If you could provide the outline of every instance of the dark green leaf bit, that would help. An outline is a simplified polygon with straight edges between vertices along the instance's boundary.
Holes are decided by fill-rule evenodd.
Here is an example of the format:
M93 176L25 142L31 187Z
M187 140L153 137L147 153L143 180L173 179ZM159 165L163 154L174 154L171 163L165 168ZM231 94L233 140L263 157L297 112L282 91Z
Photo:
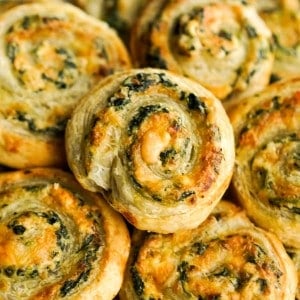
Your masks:
M197 96L193 93L186 92L182 91L180 96L180 100L185 101L186 101L187 105L190 110L198 111L202 114L207 115L208 111L208 109L205 103Z
M39 134L43 134L53 136L61 136L64 134L64 130L67 122L67 119L65 119L57 120L56 124L53 126L41 128L37 128L36 124L34 119L30 117L27 113L19 111L17 111L16 114L15 119L26 124L28 129L32 132Z
M135 266L132 266L130 269L131 276L133 284L134 289L137 295L140 296L143 294L145 285L140 275Z
M188 278L187 272L189 269L189 265L187 261L183 261L178 265L177 270L179 274L179 280L182 282L186 282Z
M6 226L14 232L14 234L19 235L23 235L23 234L26 230L26 229L23 225L18 223L18 221L14 219L15 220L13 220Z
M146 90L153 85L161 84L161 85L169 87L175 87L176 85L169 80L166 75L162 72L163 73L137 73L136 75L130 76L123 81L122 86L124 86L128 87L130 91L138 92L142 92Z
M183 201L189 197L196 194L195 193L194 191L186 191L182 193L178 200L179 201Z
M174 87L177 85L170 81L164 73L157 73L151 74L143 73L139 73L132 76L127 77L123 82L118 90L108 99L107 104L108 107L114 107L116 111L122 110L125 106L131 102L132 95L137 93L146 91L148 89L153 85L161 84L166 87Z
M101 243L99 237L95 234L88 234L84 239L81 246L78 251L78 253L81 253L82 257L77 264L78 266L78 270L82 270L79 275L71 279L65 281L60 290L61 297L64 297L71 293L80 285L87 281L91 272L93 267L93 263L97 258L97 253L101 247Z
M252 26L248 24L248 25L245 26L245 29L249 38L254 38L258 37L258 35L255 28Z
M11 61L13 64L14 62L14 61L19 51L19 49L18 45L11 42L12 43L7 43L6 50L6 54Z
M129 123L128 130L128 132L130 135L134 133L139 127L144 120L150 115L154 113L160 112L164 112L167 113L168 111L167 109L158 104L157 105L153 105L143 106L139 108L138 113L134 116L133 117Z
M163 166L167 165L166 164L174 159L177 153L177 151L173 148L169 148L171 149L168 149L160 153L160 160Z

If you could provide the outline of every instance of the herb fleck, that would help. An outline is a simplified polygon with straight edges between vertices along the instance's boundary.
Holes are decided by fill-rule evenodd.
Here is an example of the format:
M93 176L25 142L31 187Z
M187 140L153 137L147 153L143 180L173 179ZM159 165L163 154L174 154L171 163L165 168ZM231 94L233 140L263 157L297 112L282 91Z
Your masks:
M138 296L141 296L143 294L144 288L145 286L143 281L141 277L136 268L137 267L133 267L135 266L131 267L130 271L133 283L133 286L135 291Z
M268 286L268 283L266 279L262 278L258 278L257 281L258 285L259 283L260 290L261 292L265 292Z
M159 156L163 166L164 166L170 161L174 159L176 154L177 154L176 150L173 148L171 148L166 150L162 152L161 152Z
M187 272L189 268L189 265L187 261L183 261L178 265L177 270L179 273L179 280L182 281L186 281L188 277Z
M256 30L253 26L249 25L246 25L245 28L249 38L256 38L258 36Z
M129 134L132 134L135 129L139 127L146 117L155 112L168 112L168 110L167 109L162 107L159 105L150 105L146 106L143 106L139 108L138 112L132 119L129 124L128 130Z
M222 30L219 31L218 36L227 40L231 41L232 39L232 35L231 33L227 31L222 29Z
M192 249L197 253L195 254L201 255L205 252L208 246L201 242L197 242L193 244Z
M14 62L14 61L19 50L17 45L12 43L7 43L6 49L6 53L9 58L12 61L10 62Z
M194 191L184 191L180 196L178 200L178 201L182 201L189 197L196 194L195 193Z

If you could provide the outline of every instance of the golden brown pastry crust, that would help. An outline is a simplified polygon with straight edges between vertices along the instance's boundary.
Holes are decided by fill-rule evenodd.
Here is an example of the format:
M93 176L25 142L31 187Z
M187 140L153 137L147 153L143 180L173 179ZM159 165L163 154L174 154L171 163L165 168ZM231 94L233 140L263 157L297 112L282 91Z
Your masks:
M146 0L74 0L70 1L84 10L88 13L107 22L111 26L117 30L119 34L127 44L130 36L130 31L138 15L142 9L148 1Z
M294 266L287 254L282 244L274 235L254 226L248 219L244 211L229 202L221 201L209 217L196 229L165 235L135 231L132 240L131 254L128 263L123 284L120 293L121 300L145 299L260 299L289 299L294 300L297 281L297 277Z
M199 82L211 91L220 99L225 100L242 98L263 89L268 84L273 61L273 56L270 43L271 33L253 7L246 4L242 1L231 0L219 1L210 1L178 0L174 1L161 0L157 1L150 1L142 12L135 25L132 32L130 46L133 62L137 66L149 66L167 69L189 77Z
M276 233L282 241L288 245L300 248L300 167L300 78L274 84L258 95L247 99L230 113L231 121L235 131L236 151L236 161L233 179L233 188L240 202L246 209L250 217L260 226Z
M79 103L67 125L66 134L66 149L69 165L79 182L87 189L93 191L107 191L107 198L114 208L123 214L129 222L138 228L158 232L173 232L179 229L195 227L205 219L224 193L231 178L234 159L234 146L232 128L222 104L212 94L197 83L181 76L159 69L146 68L133 70L113 75L104 80Z
M297 0L283 0L281 1L273 1L268 5L266 5L265 1L255 1L258 2L256 6L261 17L272 32L273 46L275 57L274 66L273 64L271 80L286 79L290 77L300 76L300 2Z
M2 13L11 8L15 6L28 3L39 2L44 2L46 3L48 1L49 3L49 0L14 0L0 0L0 13ZM61 1L59 0L50 0L53 1Z
M0 102L0 163L15 168L60 165L65 164L64 145L63 138L66 121L77 102L97 81L114 72L130 68L129 57L125 47L116 33L103 22L96 20L70 4L47 1L47 3L35 3L20 5L11 9L0 15Z
M0 299L73 299L112 299L119 291L122 281L130 246L129 234L125 224L119 214L112 210L100 196L86 191L75 180L72 175L59 170L51 169L29 169L22 171L0 173Z

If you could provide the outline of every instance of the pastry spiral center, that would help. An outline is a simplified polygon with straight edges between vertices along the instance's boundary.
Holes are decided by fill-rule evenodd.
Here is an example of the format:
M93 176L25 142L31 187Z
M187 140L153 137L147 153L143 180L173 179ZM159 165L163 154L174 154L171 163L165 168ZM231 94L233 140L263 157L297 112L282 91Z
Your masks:
M269 299L276 296L276 290L280 288L280 279L282 273L276 261L269 255L261 242L257 239L245 233L240 235L231 235L210 241L200 240L196 240L192 243L179 249L176 245L172 245L172 239L162 238L155 242L150 237L139 250L139 255L131 268L131 274L135 290L138 295L147 297L147 291L151 291L153 295L159 298L163 295L181 295L182 299L218 299L224 296L237 297L241 295L250 295L263 296ZM169 250L175 247L176 251ZM140 268L140 264L144 265Z
M53 257L61 255L63 250L68 247L68 243L66 239L68 236L68 231L57 214L53 212L36 213L28 211L23 213L16 217L11 219L7 225L6 232L10 229L10 238L2 241L2 249L8 250L10 254L8 258L10 264L18 264L24 268L32 268L36 265L46 264L48 268L53 262ZM8 262L2 259L1 263L3 268ZM43 247L42 245L47 245L47 247Z
M217 3L205 7L196 9L189 14L184 14L179 16L174 28L175 33L173 39L174 47L173 52L186 74L189 74L196 79L207 80L213 72L213 85L220 84L224 84L229 82L233 86L239 74L239 70L246 58L247 34L242 27L242 21L234 9L225 4Z
M22 289L23 284L29 287L28 294L40 287L48 286L50 292L52 284L58 283L62 297L72 292L86 281L92 269L94 261L98 259L101 252L102 246L98 216L82 202L79 195L75 196L66 189L55 184L39 184L12 189L0 195L0 218L2 222L0 226L0 293L9 289L19 299L25 295ZM70 278L66 282L64 278Z
M29 89L36 92L68 89L84 78L91 84L91 81L111 72L104 67L108 57L105 52L102 41L96 30L87 32L79 25L71 24L71 20L54 17L43 17L36 15L27 16L13 24L6 33L6 54L10 60L16 77L25 89Z
M300 201L299 197L300 189L300 140L295 136L287 136L276 141L272 141L267 144L254 156L252 164L252 171L253 177L256 182L256 188L262 201L266 201L273 205L289 209L295 212L300 212Z

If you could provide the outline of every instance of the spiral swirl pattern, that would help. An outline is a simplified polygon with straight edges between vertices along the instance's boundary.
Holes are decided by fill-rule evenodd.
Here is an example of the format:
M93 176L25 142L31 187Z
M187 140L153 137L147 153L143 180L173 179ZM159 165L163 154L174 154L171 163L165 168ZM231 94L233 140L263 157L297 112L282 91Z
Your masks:
M222 105L213 95L197 83L180 76L158 69L139 69L113 75L105 80L79 103L66 128L66 146L68 162L77 179L86 188L92 191L107 191L108 201L132 223L139 228L161 232L171 232L178 229L194 227L204 220L226 189L231 178L234 158L234 149L232 128Z
M262 89L268 84L273 61L273 55L271 49L271 33L257 13L253 6L247 5L245 1L230 0L222 1L207 1L179 0L173 1L162 0L149 3L143 11L133 31L130 47L134 63L138 66L148 66L168 69L192 78L199 82L211 91L220 99L225 100L241 98L254 93Z
M129 236L126 226L120 216L115 213L100 197L83 190L71 175L58 170L50 169L35 169L23 171L0 173L0 299L111 299L118 293L123 277L123 273L129 252Z
M282 245L276 237L254 226L247 218L244 211L230 203L221 201L205 222L195 229L167 235L140 232L136 231L133 237L131 253L123 285L120 294L122 300L137 299L294 299L296 286L296 273L293 265Z
M300 2L297 0L284 0L280 1L271 1L271 5L265 7L265 1L258 1L257 7L259 14L266 24L272 33L273 46L275 57L272 73L271 80L274 81L300 75Z
M10 9L0 16L0 95L1 99L0 116L0 163L11 167L18 168L48 166L61 166L65 161L63 139L66 122L79 99L99 80L110 74L130 67L130 60L125 47L115 32L104 23L89 16L76 7L66 3L55 1L51 3L35 3L20 5Z
M300 170L299 165L300 159L300 79L293 79L275 84L255 97L248 99L230 114L236 137L236 165L233 178L233 186L238 198L254 221L261 226L274 232L287 244L299 248L300 246Z

